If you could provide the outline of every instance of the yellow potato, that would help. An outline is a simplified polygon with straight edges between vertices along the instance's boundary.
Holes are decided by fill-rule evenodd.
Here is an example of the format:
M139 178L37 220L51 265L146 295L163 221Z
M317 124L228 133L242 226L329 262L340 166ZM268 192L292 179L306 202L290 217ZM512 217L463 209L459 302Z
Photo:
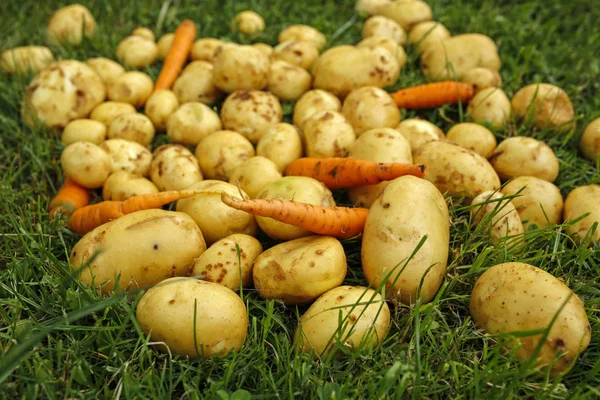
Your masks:
M78 184L84 187L92 189L101 187L104 182L111 172L111 160L109 156L101 147L89 142L76 142L67 146L63 151L60 158L61 166L66 176L70 178Z
M271 57L272 53L273 53L274 49L272 46L265 43L253 43L252 46L260 50L264 54L268 57Z
M149 66L155 62L158 56L158 45L153 41L141 36L129 36L124 39L117 45L116 52L116 56L124 65L128 67L141 69Z
M411 151L413 154L426 143L436 140L441 140L445 139L445 135L443 131L435 125L429 121L416 118L410 118L412 119L407 119L401 122L396 128L410 143Z
M460 123L453 126L449 129L446 135L447 139L450 140L463 147L471 150L483 157L487 159L493 152L497 145L496 139L493 133L488 129L481 125L467 122L468 123Z
M120 115L127 113L136 113L136 108L132 105L128 103L112 101L107 101L100 104L91 111L90 118L91 119L101 122L108 128L112 122L113 119Z
M29 71L36 72L46 67L55 61L54 56L49 48L42 46L22 46L3 51L0 60L0 68L8 74L27 74Z
M120 102L128 103L137 108L142 108L152 93L154 84L151 78L145 73L138 71L131 71L123 74L116 78L108 88L108 96L110 100Z
M210 63L214 62L215 51L225 43L219 39L213 38L200 38L194 42L191 51L190 58L194 61L199 60L206 61Z
M106 138L107 130L105 125L101 122L90 119L78 119L70 122L66 125L61 135L61 140L63 144L68 145L80 141L90 142L97 145L101 144Z
M471 100L467 108L467 114L473 122L482 123L486 123L496 128L502 128L509 120L511 116L511 108L510 101L505 92L501 89L493 87L489 87L478 92Z
M551 225L560 224L563 210L563 199L560 190L553 184L547 181L531 176L521 176L511 180L502 188L502 192L506 195L511 196L517 196L512 199L512 203L516 208L522 222L525 232L531 227L545 228Z
M310 89L312 81L310 73L300 67L291 64L285 61L272 61L270 65L267 90L283 101L295 101Z
M406 43L407 37L406 31L395 21L380 15L370 17L364 24L362 32L362 39L373 36L380 36L389 37L402 46Z
M146 115L138 113L128 113L117 116L111 123L108 129L107 135L109 139L123 139L141 144L145 146L150 145L155 135L155 131L153 123Z
M316 46L310 42L306 41L289 40L276 45L271 56L271 61L281 60L300 67L306 70L310 70L314 62L319 57L319 52Z
M422 22L432 20L432 11L428 4L423 1L415 0L417 1L396 1L383 5L379 10L378 14L379 14L393 20L399 24L404 30L408 32L416 25Z
M248 35L256 33L265 30L265 22L263 18L257 13L253 11L247 10L236 14L235 18L231 25L232 31L238 31L244 34Z
M122 201L127 199L133 196L145 194L155 193L159 192L158 188L148 179L140 175L132 173L122 170L111 173L104 183L102 192L103 200Z
M280 32L278 36L278 42L281 43L292 40L299 41L303 41L312 43L318 50L321 50L325 44L327 40L325 36L319 31L311 26L299 24L289 26Z
M153 157L150 166L150 177L153 183L158 187L160 191L179 190L185 189L198 182L203 180L203 176L198 162L195 156L184 146L177 144L166 144L155 149L152 155Z
M517 91L513 97L511 102L512 108L516 117L532 121L535 126L541 129L548 128L555 128L561 131L569 131L575 128L575 123L574 119L575 115L574 109L568 94L562 89L554 85L546 83L538 83L529 85Z
M95 71L100 77L103 82L107 87L112 84L115 79L120 76L126 72L124 67L120 64L108 58L99 57L97 58L92 58L88 59L85 63Z
M200 102L210 105L216 103L224 94L218 89L213 80L213 65L206 61L192 61L182 72L173 85L173 91L176 95L180 103L195 102Z
M237 90L252 89L260 90L267 86L268 81L269 59L261 50L249 45L237 45L233 46L222 46L214 57L213 81L220 90L230 93Z
M424 53L429 48L438 44L445 39L451 37L451 35L447 28L441 23L434 21L424 21L426 22L421 22L413 26L409 33L408 40L413 46L416 46L418 53Z
M179 107L179 101L176 95L171 90L161 89L153 93L146 102L144 110L145 115L151 120L154 126L157 131L165 131L167 128L167 123L168 119Z
M481 68L477 67L479 68L474 68L467 72L465 74L462 79L462 82L469 83L473 85L475 93L477 93L484 89L492 87L500 88L502 84L502 79L498 71L493 70L485 68Z
M501 193L493 191L487 191L480 194L473 199L471 204L473 207L471 211L472 222L474 226L482 224L490 232L491 242L494 244L504 243L508 245L518 244L522 242L524 229L519 215L514 206L509 198L505 198Z
M251 143L243 136L235 131L227 130L220 130L209 135L198 143L195 154L203 174L206 178L228 181L234 170L246 160L255 156L255 150Z
M354 143L356 139L356 135L351 125L349 124L341 113L333 111L321 111L313 115L304 125L303 133L305 146L305 152L307 157L323 158L332 157L346 157L350 148Z
M253 199L268 185L282 177L281 173L278 169L276 164L272 161L264 157L256 156L248 159L234 169L228 182L234 185L238 185Z
M375 87L363 87L354 90L345 98L342 109L342 114L352 126L357 136L359 136L369 130L377 128L392 128L397 126L400 120L400 111L391 97L385 90Z
M361 14L376 15L380 13L383 6L391 3L391 0L357 0L355 8L356 11Z
M164 60L167 55L169 51L175 36L174 33L167 33L162 36L159 40L157 44L158 48L158 54L157 58L160 60Z
M331 93L324 90L310 90L302 95L294 105L293 121L294 125L301 129L304 127L304 123L316 113L320 111L334 111L339 112L342 108L342 103L339 98Z
M172 139L174 143L180 143L185 145L196 146L205 138L214 133L222 129L222 124L218 114L205 104L198 102L191 102L183 104L173 113L169 116L166 127L167 135Z
M559 161L551 147L544 142L530 137L514 136L506 139L501 142L490 156L489 161L502 180L506 180L520 176L532 176L552 182L556 181L559 171Z
M259 140L256 149L256 155L267 158L274 162L279 171L283 171L286 166L293 161L303 156L303 150L300 133L299 129L295 126L282 122L271 126Z
M588 159L594 161L600 154L600 118L597 118L587 125L581 138L579 144L579 148L583 156Z
M149 28L143 27L137 27L132 31L131 36L139 36L151 41L155 42L155 36L153 32Z
M51 17L48 24L48 33L51 38L58 42L67 42L71 44L79 44L82 40L84 35L89 36L94 35L96 28L96 22L90 11L84 6L80 4L72 4L56 10Z
M152 154L148 149L139 143L122 139L109 139L99 145L109 156L111 160L111 173L119 171L126 171L146 177L149 173L152 160Z
M370 36L357 43L356 48L371 47L380 47L384 48L396 59L397 63L399 69L402 69L406 63L407 59L407 56L404 48L391 38L383 36Z
M591 242L596 243L600 242L600 185L587 185L578 187L572 190L567 197L564 203L564 221L568 223L577 218L585 214L589 213L589 215L568 227L567 232L574 237L577 242L580 244L587 235L591 235ZM598 225L593 233L591 231L594 224Z

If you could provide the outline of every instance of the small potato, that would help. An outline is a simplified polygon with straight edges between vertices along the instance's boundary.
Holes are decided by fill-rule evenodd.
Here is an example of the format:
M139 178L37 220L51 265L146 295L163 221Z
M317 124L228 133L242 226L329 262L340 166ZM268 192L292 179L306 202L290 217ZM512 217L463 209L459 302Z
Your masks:
M269 59L261 50L249 45L241 45L237 46L224 46L220 52L214 56L214 61L213 80L215 84L220 90L230 93L237 90L252 89L260 90L266 87L268 81L269 63Z
M195 154L203 174L207 178L228 181L234 170L246 160L255 156L255 151L252 143L242 135L234 131L228 130L220 130L209 135L200 141L196 148Z
M103 200L122 201L134 196L159 192L158 188L148 179L140 175L132 173L122 170L113 173L107 178L103 185L102 196L103 194Z
M461 81L463 82L472 84L474 88L475 93L477 93L484 89L493 87L497 88L501 87L502 83L502 79L498 71L493 70L485 68L473 68L464 75Z
M356 3L355 9L359 14L377 15L381 12L381 8L386 5L392 2L392 0L357 0Z
M200 102L209 105L216 103L224 94L215 86L213 79L213 65L205 61L192 61L182 72L173 85L173 91L176 95L180 103L195 102Z
M511 116L511 108L510 101L505 92L501 89L493 87L489 87L478 92L471 100L467 108L467 114L473 122L481 123L485 123L495 128L502 128L509 120Z
M366 131L377 128L392 128L397 126L400 120L400 111L391 97L385 90L375 87L363 87L354 90L345 98L342 109L342 114L352 126L357 136L359 136Z
M167 128L167 120L179 107L179 101L176 95L171 90L161 89L153 93L146 102L144 110L145 115L151 120L154 126L157 131L165 131Z
M192 275L196 276L205 281L217 283L235 291L239 291L241 286L245 288L249 286L252 281L253 265L255 260L263 251L261 243L254 237L244 234L232 234L216 242L207 249L195 262L192 269ZM239 249L239 254L236 246L236 244Z
M228 288L218 284L190 278L170 278L149 289L141 298L136 308L136 317L143 332L154 343L159 343L157 348L164 353L184 356L190 359L218 357L241 349L246 341L248 326L248 316L245 305L241 298Z
M543 129L547 128L556 129L562 132L568 132L576 127L574 119L575 115L573 106L567 93L562 89L554 85L546 83L538 83L529 85L516 92L511 101L512 108L516 117L525 119L532 122L538 128Z
M51 50L43 46L22 46L3 51L0 60L0 68L8 74L26 74L30 71L37 73L40 70L53 63L55 60Z
M413 154L421 147L425 144L431 141L445 139L445 135L443 131L431 122L415 118L407 119L401 122L396 128L410 143L411 151Z
M369 18L364 24L362 34L363 39L373 36L382 36L391 38L400 45L404 45L406 43L407 37L406 31L395 21L380 15L376 15Z
M154 42L155 40L155 36L153 32L149 28L143 27L140 27L136 28L132 31L131 36L139 36L146 39Z
M281 43L286 42L291 40L298 41L310 42L320 51L323 47L327 40L325 36L319 31L311 26L299 24L289 26L280 32L278 36L278 42Z
M117 45L116 52L117 57L125 66L139 69L144 68L154 63L158 56L158 47L156 43L141 36L129 36L124 39Z
M291 40L279 44L275 47L272 55L271 56L271 61L281 60L300 67L306 70L309 70L319 55L318 48L311 43L312 42Z
M490 130L481 125L473 123L460 123L451 127L446 134L447 139L450 140L463 147L471 150L483 157L487 159L493 152L496 147L497 143L495 136Z
M194 61L200 60L209 62L211 64L214 60L215 52L218 48L224 44L224 42L218 39L214 38L200 38L194 42L193 46L192 46L190 58Z
M186 103L182 105L173 113L169 117L167 121L167 135L176 143L180 143L185 145L196 146L205 138L213 133L222 129L222 124L218 114L209 107L202 103L196 102L192 103Z
M107 131L106 126L101 122L90 119L78 119L70 122L66 125L62 133L61 138L62 143L66 145L81 141L88 142L98 145L102 143L106 139Z
M317 112L322 111L333 111L340 112L342 109L342 103L339 98L331 93L324 90L310 90L302 95L294 105L293 122L298 128L303 129L304 123Z
M310 73L300 67L296 66L284 61L273 61L270 65L267 90L283 101L295 101L310 89L312 81Z
M107 87L111 85L114 81L117 78L126 72L124 67L120 64L108 58L99 57L97 58L92 58L88 59L85 63L95 71L100 77L103 82Z
M510 199L504 197L501 193L493 191L487 191L480 194L473 199L471 204L473 207L470 212L474 227L483 223L485 228L490 230L491 243L494 244L504 243L508 245L522 242L524 229L520 217Z
M510 181L502 188L502 192L508 196L517 196L512 199L512 203L518 212L525 231L531 228L544 228L551 225L560 224L563 210L563 199L560 190L553 184L547 181L531 176L520 176Z
M577 242L581 243L587 235L591 235L591 242L596 243L600 242L600 185L587 185L578 187L572 190L567 197L564 203L564 221L568 223L577 218L585 214L589 213L589 215L567 228L567 232L574 237ZM592 235L593 224L598 224L595 230Z
M251 45L258 49L262 52L268 57L270 58L274 50L274 49L272 46L265 43L255 43Z
M107 101L100 104L93 109L90 115L90 119L103 123L107 129L115 118L123 114L130 113L136 113L135 107L128 103L112 101Z
M381 6L378 13L383 16L393 20L399 24L405 31L409 32L413 26L425 21L430 21L432 18L432 11L428 4L423 1L416 0L414 1L395 1Z
M447 28L441 23L434 21L425 21L417 24L409 31L408 40L413 46L416 46L418 52L422 54L429 48L440 43L443 40L451 37L451 35Z
M110 157L111 161L111 173L119 171L126 171L146 177L149 173L152 160L152 155L148 149L140 144L135 142L122 139L110 139L103 142L100 146Z
M256 148L256 155L267 158L274 162L280 172L290 163L295 160L302 157L303 153L302 143L299 130L296 126L285 123L279 123L270 127L262 137L260 138Z
M316 113L309 119L305 123L303 132L305 144L306 157L324 158L331 157L346 157L351 147L354 143L356 139L356 135L351 125L349 124L341 113L333 111L322 111Z
M108 96L110 100L132 104L135 108L142 108L152 93L154 84L151 78L145 73L137 71L131 71L123 74L116 79L108 88Z
M71 4L71 5L61 8L54 12L48 23L48 33L51 38L58 42L67 42L71 44L78 44L82 41L83 35L90 36L94 34L96 30L96 22L90 11L84 6L80 4Z
M389 51L392 56L396 59L399 68L402 69L406 63L407 57L406 53L403 47L399 45L392 39L388 37L382 36L371 36L366 38L359 42L356 46L357 48L366 47L380 47L384 48Z
M265 91L253 90L239 90L230 94L223 103L221 110L221 118L225 129L235 131L246 137L252 144L256 144L259 140L270 127L282 121L283 115L281 105L277 97L270 93Z
M145 146L151 144L155 135L155 131L153 123L146 115L138 113L129 113L120 115L114 119L109 126L107 135L109 139L123 139L141 144Z
M553 150L545 142L529 137L515 136L503 140L496 148L489 158L490 162L502 180L506 180L520 176L532 176L552 182L556 181L559 171L559 162Z
M60 158L60 162L65 175L70 178L78 184L89 189L100 188L111 172L111 160L108 154L100 147L90 142L76 142L67 146L63 151Z
M597 118L587 125L581 138L579 144L579 148L583 156L589 160L594 161L600 154L600 118Z
M264 157L256 156L248 159L234 169L228 182L237 186L237 185L253 199L268 185L282 177L281 173L278 169L276 164L272 161Z
M248 10L237 13L234 20L231 25L232 31L238 31L243 34L248 35L256 33L265 30L265 21L258 13Z
M153 183L158 187L160 191L179 190L185 189L198 182L203 180L203 176L196 158L186 147L178 144L166 144L155 149L150 167L150 177Z
M160 38L157 44L158 49L158 53L157 58L160 60L164 60L166 57L169 51L175 36L174 33L167 33Z

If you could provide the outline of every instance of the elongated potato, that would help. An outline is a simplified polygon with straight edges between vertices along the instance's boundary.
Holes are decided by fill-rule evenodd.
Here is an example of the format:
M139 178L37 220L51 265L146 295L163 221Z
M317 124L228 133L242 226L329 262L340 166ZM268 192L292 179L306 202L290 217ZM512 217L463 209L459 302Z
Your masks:
M178 144L166 144L155 149L150 167L150 177L153 183L162 191L185 189L198 182L203 180L203 176L198 162L194 154L185 147Z
M125 171L141 175L145 177L149 175L152 159L152 155L148 149L139 143L122 139L109 139L100 144L100 147L110 156L111 164L110 172Z
M305 122L303 131L306 156L318 158L335 157L345 157L356 140L356 135L354 130L341 113L333 111L323 111L315 114Z
M492 191L487 191L480 194L473 199L471 204L473 207L471 210L472 221L475 226L482 224L487 229L489 228L491 240L492 244L504 243L508 246L521 243L523 239L523 226L520 218L514 206L509 198L504 198L501 193Z
M572 190L567 197L564 204L564 221L569 222L585 214L589 213L589 215L567 228L567 232L574 236L575 240L580 243L587 235L592 234L592 242L596 243L600 241L600 185L588 185L578 187ZM598 225L593 233L590 233L594 224Z
M496 128L502 128L509 120L511 116L511 108L510 101L503 90L495 87L489 87L478 92L471 100L467 108L467 114L473 122L482 123L486 123Z
M451 127L446 134L447 139L454 142L463 147L474 151L474 152L487 159L493 152L497 145L496 139L493 133L488 129L481 125L467 122L457 124Z
M354 90L345 98L342 109L342 113L346 119L352 126L357 136L359 136L366 131L377 128L393 128L397 126L400 120L400 111L389 94L385 90L375 87L363 87Z
M333 94L324 90L315 90L311 90L303 94L294 105L293 124L302 130L304 127L304 123L316 113L322 111L333 111L340 112L342 108L342 102Z
M280 172L290 163L295 160L302 157L303 153L303 148L299 129L295 126L284 122L273 125L269 128L264 135L260 138L256 148L256 155L267 158L274 162Z
M42 46L22 46L3 51L0 60L0 68L5 72L11 74L25 74L30 71L37 72L46 67L55 61L54 56L49 48Z
M496 148L489 158L491 164L498 174L501 179L506 180L520 176L533 176L553 183L559 175L559 161L551 147L544 142L530 137L519 136L515 136L503 140Z
M588 159L594 161L600 154L600 118L597 118L587 125L581 138L579 144L579 148L583 156Z
M232 173L229 180L230 184L238 185L253 199L268 185L282 177L281 172L278 170L277 165L267 158L256 156L248 159L238 166Z
M562 89L554 85L546 83L530 84L516 92L511 101L512 108L517 118L530 119L536 127L541 129L548 128L553 128L565 132L569 131L575 128L575 124L574 120L575 114L573 106L567 93Z
M446 137L443 131L434 124L426 120L415 118L411 118L403 121L395 128L398 131L408 140L413 154L422 146L426 143L432 141L445 139Z
M561 223L561 219L563 210L563 199L558 187L548 181L531 176L521 176L511 180L502 188L502 192L506 195L515 196L512 201L521 219L525 232L531 227L545 228L552 225Z

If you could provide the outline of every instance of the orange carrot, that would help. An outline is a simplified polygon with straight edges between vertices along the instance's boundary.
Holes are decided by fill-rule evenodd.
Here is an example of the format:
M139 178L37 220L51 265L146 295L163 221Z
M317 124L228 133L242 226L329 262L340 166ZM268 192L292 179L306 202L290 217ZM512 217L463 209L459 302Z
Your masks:
M196 26L194 22L190 20L184 20L178 27L175 32L173 41L165 58L163 66L155 84L154 91L162 89L170 89L179 75L187 59L196 36Z
M329 207L316 205L288 200L274 199L236 199L222 191L221 196L222 202L233 208L250 213L254 215L273 218L278 221L296 226L314 233L339 238L350 238L359 235L363 230L369 210L365 208Z
M311 158L307 157L298 159L288 164L283 173L288 176L304 176L311 177L325 184L328 188L332 189L345 188L357 186L378 184L383 181L391 180L404 175L413 175L419 177L425 176L426 165L420 165L397 163L378 163L366 160L349 158Z
M474 89L472 84L452 81L443 81L405 88L391 94L394 101L399 108L410 109L423 109L439 107L447 104L466 103L474 96Z
M69 216L75 211L89 204L90 200L90 194L87 189L79 185L69 177L66 177L62 187L60 189L54 198L49 202L49 218L52 219L57 212L60 212L67 216Z

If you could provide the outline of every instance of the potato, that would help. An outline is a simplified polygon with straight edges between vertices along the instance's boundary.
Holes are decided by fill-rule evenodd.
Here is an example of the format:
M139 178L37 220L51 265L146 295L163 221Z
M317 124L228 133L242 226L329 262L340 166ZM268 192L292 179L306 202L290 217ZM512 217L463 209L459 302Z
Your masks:
M228 181L233 171L246 160L255 156L255 150L251 143L243 136L235 131L227 130L220 130L209 135L200 141L196 148L195 154L203 174L207 178Z
M319 31L315 28L307 25L299 24L295 24L289 26L280 32L278 36L278 42L281 43L286 42L291 40L298 41L302 41L311 43L320 51L323 47L327 40L325 36Z
M462 79L462 82L473 84L475 93L487 88L494 87L499 88L502 84L502 79L498 71L493 70L485 68L474 68L467 72L466 72Z
M359 14L376 15L380 13L381 7L388 4L392 2L392 0L357 0L356 2L355 9Z
M411 149L408 140L397 131L389 128L377 128L363 133L354 143L349 152L348 157L386 163L401 163L412 164L412 159ZM375 185L367 185L348 188L348 193L351 203L358 207L369 208L376 199L382 189L389 183L386 181Z
M274 49L272 46L265 43L253 43L252 46L260 50L264 54L268 57L270 58L274 50Z
M40 70L55 62L55 60L51 50L43 46L22 46L3 51L0 60L0 68L8 74L26 74L31 71L36 73Z
M588 234L591 235L591 240L594 244L600 242L600 185L586 185L577 187L570 192L564 203L564 221L567 223L589 212L589 215L567 228L567 232L574 237L577 242L581 243ZM594 224L597 224L595 231L591 232Z
M128 67L141 69L147 67L155 62L158 56L158 45L153 41L141 36L129 36L124 39L117 45L116 52L116 56L124 65Z
M329 290L341 285L346 275L347 269L346 258L343 247L336 238L326 236L315 235L287 241L274 246L265 251L256 258L253 269L254 286L262 298L280 300L287 305L307 303L312 301Z
M176 206L177 211L184 212L192 217L203 233L206 242L210 245L219 240L236 233L244 234L252 236L256 236L257 232L257 225L254 215L234 209L224 204L221 200L221 191L233 196L240 196L239 188L226 182L214 180L205 180L192 185L187 189L198 191L200 193L190 198L179 200ZM242 195L246 195L242 190Z
M158 345L157 347L161 352L184 356L190 359L218 357L241 349L246 341L248 326L248 315L243 300L228 288L218 284L190 278L181 278L177 277L166 280L148 290L141 298L136 308L136 317L141 328L146 336L150 335L150 340Z
M296 126L285 123L279 123L270 127L259 140L256 149L256 155L267 158L274 162L280 172L290 163L295 160L302 157L303 153L303 149L299 130Z
M123 139L139 143L146 146L152 143L155 135L155 131L153 123L146 115L138 113L127 113L117 116L110 124L107 135L109 139Z
M197 182L202 181L203 176L196 158L186 147L178 144L166 144L155 149L150 167L150 177L153 183L158 187L160 191L179 190L186 189Z
M600 118L597 118L587 125L581 138L579 144L579 148L583 156L588 159L594 161L600 154Z
M154 42L155 40L155 36L153 32L149 28L143 27L137 27L132 31L131 36L139 36L146 39Z
M111 161L109 156L101 147L89 142L76 142L67 146L63 151L60 158L60 162L65 175L80 185L87 188L92 189L101 187L111 171Z
M128 103L112 101L107 101L100 104L92 110L90 115L90 119L98 121L102 123L108 128L112 122L112 120L120 115L127 113L136 113L136 108L132 105Z
M418 164L424 164L429 167L424 178L433 183L443 194L447 193L452 196L464 196L471 198L485 191L496 190L500 189L500 180L497 173L487 160L474 152L447 141L431 141L419 148L413 155L413 163Z
M407 119L401 122L396 128L410 143L411 151L413 154L426 143L436 140L441 140L445 139L444 132L434 124L426 120L422 120L417 118L410 118L412 119Z
M545 228L551 225L560 224L563 210L563 199L560 190L553 184L547 181L531 176L521 176L511 180L502 188L502 192L508 196L516 196L511 201L518 213L522 222L525 232L531 227Z
M495 128L500 128L504 127L511 117L511 110L510 101L503 90L495 87L491 87L479 91L471 100L467 108L467 116L474 122L488 124Z
M501 142L490 156L489 161L502 180L506 180L520 176L532 176L552 182L556 181L559 171L559 162L551 147L544 142L530 137L515 136L506 139Z
M218 114L205 104L198 102L184 103L173 113L169 117L167 121L167 134L174 142L192 146L197 146L203 139L216 132L222 129L222 124Z
M369 130L377 128L392 128L397 126L400 120L400 111L391 97L386 91L377 87L363 87L354 90L345 98L342 109L342 113L345 118L351 125L357 136Z
M380 15L376 15L369 18L363 25L362 34L363 39L372 36L382 36L391 38L400 45L404 45L406 43L407 37L406 31L395 21Z
M393 20L399 24L404 30L408 32L416 25L421 22L432 20L432 11L428 4L423 1L415 0L417 1L394 1L384 5L378 10L378 14Z
M296 66L284 61L274 61L270 64L267 90L282 100L291 102L295 101L310 89L312 81L310 73L300 67Z
M268 81L269 63L269 59L261 50L249 45L223 46L221 50L215 55L214 60L213 80L215 84L220 90L230 93L237 90L252 89L260 90L266 87Z
M119 170L111 174L106 180L103 185L102 195L104 200L121 201L125 200L133 196L160 192L158 188L148 179L140 175L131 173L123 170Z
M167 120L179 107L179 101L176 95L171 90L161 89L153 93L146 102L144 110L145 115L151 120L154 126L157 131L165 131L167 128Z
M101 144L106 139L107 131L106 126L101 122L90 119L78 119L70 122L66 125L62 133L61 138L62 143L66 145L81 141L90 142L97 145Z
M67 42L71 44L78 44L82 41L83 35L90 36L94 34L96 29L96 22L90 11L84 6L80 4L72 4L56 10L51 17L48 24L48 33L51 38L58 42Z
M268 92L256 90L239 90L230 94L223 103L221 110L221 118L225 129L235 131L246 137L252 144L256 144L258 141L271 126L281 122L283 116L281 105L278 99L272 94Z
M108 58L99 57L97 58L90 58L84 62L98 74L105 85L107 87L113 83L116 78L120 76L126 72L124 67L120 64Z
M195 262L192 269L192 275L196 276L205 281L217 283L236 291L240 291L240 285L243 287L248 287L252 281L253 265L255 260L263 251L261 243L254 237L244 234L232 234L216 242L207 249ZM239 249L239 254L236 246L236 244Z
M176 95L180 103L195 102L200 102L209 105L216 103L224 94L218 89L213 81L213 65L205 61L192 61L182 72L173 85L173 91Z
M543 129L548 128L566 132L575 128L575 123L574 119L575 115L573 106L567 93L562 89L554 85L546 83L538 83L529 85L517 91L513 97L511 103L513 111L516 117L525 119L532 122L538 128Z
M419 298L424 302L431 301L441 285L445 275L448 255L450 218L444 197L434 185L423 179L411 176L403 176L392 181L381 191L379 196L370 208L363 233L361 252L362 265L366 280L375 289L384 281L389 300L395 303L414 304ZM408 259L426 234L428 238L412 259Z
M132 104L135 108L142 108L152 93L154 84L151 78L145 73L137 71L130 71L119 76L108 88L108 96L110 100Z
M307 157L323 158L332 157L346 157L350 148L354 143L356 139L356 135L351 125L349 124L341 113L333 111L321 111L313 115L304 125L303 133L305 144L305 152Z
M248 159L234 169L229 179L229 183L240 186L244 192L245 192L253 199L268 185L282 177L281 173L274 162L264 157L256 156Z
M463 147L471 150L483 157L487 159L493 152L496 147L497 143L495 136L490 130L481 125L473 123L459 123L451 127L446 134L447 139L450 140Z
M312 178L306 177L288 176L280 179L270 184L258 194L257 198L262 199L274 199L293 200L298 202L324 206L336 206L331 192L324 184ZM257 216L256 220L261 229L269 236L275 239L284 240L291 240L306 236L313 235L313 233L309 231L287 224L277 221L271 218Z
M103 142L100 146L110 157L111 161L111 173L119 171L126 171L146 177L149 173L152 160L152 155L148 149L139 143L122 139L110 139Z
M476 226L483 223L486 230L490 230L491 243L495 244L504 243L508 245L517 244L522 242L524 229L520 217L512 203L510 198L505 198L501 193L493 191L487 191L480 194L473 199L471 204L473 207L470 212L473 225Z
M310 42L304 41L291 40L281 43L276 46L271 57L271 61L275 61L279 60L284 61L302 68L308 71L312 66L314 62L318 57L319 53L317 47Z
M92 69L82 62L71 60L63 60L52 64L40 71L27 86L21 109L23 121L32 127L37 116L48 128L64 128L69 121L76 119L86 118L92 110L105 99L106 91L101 79Z
M214 38L200 38L194 42L191 51L190 58L194 61L199 60L206 61L210 63L214 61L215 52L218 48L224 44L224 42L218 39Z
M342 102L334 95L324 90L310 90L302 95L294 105L293 122L298 128L303 129L304 123L317 112L322 111L342 111Z
M166 57L169 51L175 36L175 34L173 33L167 33L162 36L159 40L157 44L158 49L158 53L157 58L160 60L164 60Z
M413 26L408 35L408 41L416 48L419 53L424 53L429 48L438 44L445 39L451 37L451 35L447 28L442 24L436 21L424 21L426 22L421 22Z
M555 359L550 374L555 377L558 373L569 371L579 354L584 351L590 342L591 328L581 299L570 290L563 282L547 272L528 264L517 262L510 262L496 265L486 270L476 281L470 299L470 313L476 326L491 334L504 334L547 329L556 315L555 320L538 354L536 364L547 370ZM519 359L528 360L533 356L543 334L516 337L507 346L519 346L515 356Z
M368 47L380 47L384 48L389 51L392 56L396 59L399 69L402 69L406 63L407 59L406 53L403 47L399 45L392 39L388 37L382 36L371 36L366 38L359 42L356 46L357 48Z
M320 355L324 356L329 354L338 343L346 348L363 349L370 347L374 348L384 340L387 335L390 324L390 310L385 300L380 294L369 288L357 286L340 286L329 291L320 296L300 318L294 337L294 342L302 352L309 352L314 351L313 357Z
M232 31L238 31L245 35L249 35L265 30L265 21L258 13L248 10L237 13L234 20L231 25Z

